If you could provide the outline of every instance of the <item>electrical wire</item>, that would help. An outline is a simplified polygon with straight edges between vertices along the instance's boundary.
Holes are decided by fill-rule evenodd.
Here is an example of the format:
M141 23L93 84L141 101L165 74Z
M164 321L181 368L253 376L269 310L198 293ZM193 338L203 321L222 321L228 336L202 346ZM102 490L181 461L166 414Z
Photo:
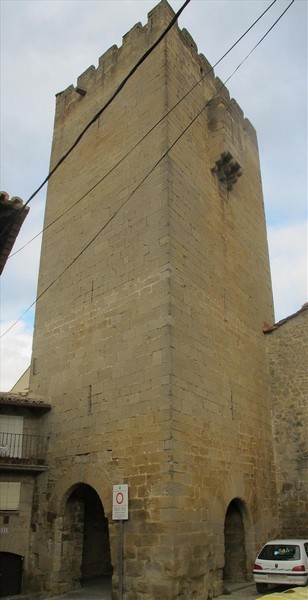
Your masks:
M67 209L47 225L31 239L8 257L10 259L21 251L45 231L64 216L90 193L114 171L155 129L185 98L210 74L235 47L249 32L268 11L273 6L277 0L274 0L262 13L223 55L204 75L191 87L185 95L181 97L179 101L175 103L161 119L155 123L121 159L100 179L76 201Z
M176 22L183 11L190 2L192 0L185 0L184 4L174 16L168 25L151 47L144 53L120 84L108 100L87 124L70 147L50 171L44 180L23 205L21 208L8 223L0 235L0 239L17 218L24 210L25 208L44 186L47 182L73 150L79 143L87 131L103 113L118 95L132 76L142 64L160 43Z
M35 300L23 313L0 337L1 338L5 336L28 312L42 297L60 278L63 274L67 272L70 268L89 247L106 228L128 202L135 193L148 178L186 132L219 93L224 88L226 84L246 61L272 30L280 20L295 1L296 0L292 0L286 8L267 31L234 70L231 74L221 85L215 93L182 131L167 150L163 154L143 178L136 187L102 227L98 231L95 235L53 281L39 294Z

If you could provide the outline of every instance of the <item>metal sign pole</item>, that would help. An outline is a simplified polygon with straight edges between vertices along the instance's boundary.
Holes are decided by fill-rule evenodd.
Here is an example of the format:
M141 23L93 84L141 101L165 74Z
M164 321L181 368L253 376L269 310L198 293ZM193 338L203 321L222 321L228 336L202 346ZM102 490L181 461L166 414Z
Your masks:
M119 524L119 576L119 600L123 600L123 527L124 521L120 519Z
M118 588L119 589L118 596L118 600L123 600L123 550L124 542L123 544L124 530L124 520L128 519L128 484L119 484L113 486L113 495L112 516L113 520L119 520L119 536L118 559L118 577L119 581Z

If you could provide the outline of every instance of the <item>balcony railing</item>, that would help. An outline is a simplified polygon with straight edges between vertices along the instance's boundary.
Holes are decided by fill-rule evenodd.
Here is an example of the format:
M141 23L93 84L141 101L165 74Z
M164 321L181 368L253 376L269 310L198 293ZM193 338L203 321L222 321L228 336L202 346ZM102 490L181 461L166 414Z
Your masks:
M0 433L0 464L41 465L45 464L47 451L48 437L39 435L29 434Z

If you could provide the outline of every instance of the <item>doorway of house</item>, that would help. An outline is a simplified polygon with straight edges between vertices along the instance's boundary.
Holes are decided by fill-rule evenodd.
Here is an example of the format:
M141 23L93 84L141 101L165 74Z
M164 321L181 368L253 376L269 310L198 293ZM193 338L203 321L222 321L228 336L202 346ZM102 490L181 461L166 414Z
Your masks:
M63 521L62 546L62 574L61 579L70 583L70 587L87 586L92 582L99 579L110 580L112 575L108 524L108 520L105 515L103 506L97 493L91 486L84 484L79 484L72 491L67 501Z
M23 561L23 557L19 555L13 553L7 552L0 552L0 598L7 596L13 595L17 595L21 593L22 569Z
M229 582L242 582L247 580L246 565L245 533L243 520L244 508L243 502L239 499L233 499L229 505L226 513L224 529L225 555L224 577L224 581Z

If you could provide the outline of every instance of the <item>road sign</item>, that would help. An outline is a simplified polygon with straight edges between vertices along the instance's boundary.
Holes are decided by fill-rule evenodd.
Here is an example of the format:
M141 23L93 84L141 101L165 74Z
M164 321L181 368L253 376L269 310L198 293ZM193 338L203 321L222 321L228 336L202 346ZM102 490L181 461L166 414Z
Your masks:
M128 520L128 484L121 484L119 485L113 485L113 496L112 517L113 520Z

